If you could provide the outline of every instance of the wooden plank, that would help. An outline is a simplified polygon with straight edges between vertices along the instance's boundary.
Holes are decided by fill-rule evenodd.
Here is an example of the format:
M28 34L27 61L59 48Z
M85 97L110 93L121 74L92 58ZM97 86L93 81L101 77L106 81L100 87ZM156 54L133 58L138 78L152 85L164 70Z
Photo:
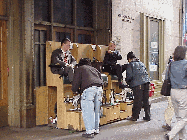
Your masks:
M93 58L93 55L94 57L93 52L94 52L92 48L92 45L88 44L77 44L73 45L72 55L74 56L77 62L78 63L81 58L90 58L92 62Z
M120 119L124 119L128 117L128 115L127 111L120 111Z
M67 99L68 94L70 99L71 98L73 97L73 93L71 89L72 87L72 85L68 86L65 86L64 84L64 95Z
M63 81L64 80L60 79L58 74L53 74L51 71L49 66L51 62L51 57L53 50L58 49L56 48L60 48L61 44L60 42L47 41L46 44L46 86L53 86L57 87L57 114L58 118L57 125L58 128L62 128L67 129L67 126L65 126L66 116L66 112L64 100L64 96Z
M0 0L0 15L6 16L4 15L6 15L6 11L7 7L5 0Z
M41 87L36 90L36 125L39 125L48 124L48 118L49 120L48 115L48 87L44 86Z
M127 114L128 116L132 116L132 104L127 104Z
M50 117L55 118L56 116L55 111L54 113L55 104L57 101L57 88L55 87L48 87L48 118ZM50 123L50 120L48 119L48 123Z
M1 117L0 123L0 127L7 126L8 126L8 105L4 106L0 106L0 119Z
M96 52L95 50L94 57L98 60L100 61L98 62L103 62L105 54L108 49L108 46L102 45L97 45L96 48Z

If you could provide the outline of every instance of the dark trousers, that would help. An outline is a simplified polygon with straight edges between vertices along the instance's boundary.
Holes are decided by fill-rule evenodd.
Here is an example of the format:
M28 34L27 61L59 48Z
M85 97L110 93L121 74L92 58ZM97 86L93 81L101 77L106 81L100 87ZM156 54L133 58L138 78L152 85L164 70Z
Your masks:
M145 83L147 84L144 84L134 87L133 88L134 101L133 102L132 117L136 119L140 118L139 117L140 112L142 107L142 100L143 102L145 114L145 117L148 118L150 118L150 113L149 98L149 83Z
M67 67L58 68L56 67L52 67L51 70L53 74L58 74L62 76L68 76L70 82L74 81L73 80L74 71L72 67L70 66L65 66Z
M114 65L103 65L104 69L103 70L104 72L108 72L113 75L117 75L118 79L119 82L120 80L120 83L123 78L122 73L126 70L127 66L126 64L122 65L118 64Z

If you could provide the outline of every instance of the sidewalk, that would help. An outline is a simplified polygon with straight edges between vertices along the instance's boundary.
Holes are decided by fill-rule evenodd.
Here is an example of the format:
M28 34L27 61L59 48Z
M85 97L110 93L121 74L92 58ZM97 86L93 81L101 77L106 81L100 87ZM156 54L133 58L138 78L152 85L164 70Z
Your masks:
M78 136L78 138L83 139L81 136L83 132L75 132L71 130L57 129L53 127L47 125L45 126L37 126L33 128L24 128L6 127L0 128L0 140L34 140L38 139L43 140L43 139L48 140L55 139L53 140L62 139L67 139L69 138ZM150 99L150 103L155 103L166 100L168 98L161 96L163 97L159 97ZM119 123L123 121L121 121L116 122ZM107 125L103 126L106 127ZM115 124L114 122L113 124Z

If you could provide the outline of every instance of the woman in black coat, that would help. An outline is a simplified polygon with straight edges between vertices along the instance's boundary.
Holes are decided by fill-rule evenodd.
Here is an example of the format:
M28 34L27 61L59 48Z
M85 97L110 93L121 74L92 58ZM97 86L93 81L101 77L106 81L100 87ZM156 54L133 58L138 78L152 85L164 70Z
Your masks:
M109 44L108 51L106 51L103 63L104 63L103 66L103 70L104 72L108 72L113 75L117 75L119 84L119 87L123 89L124 88L126 87L123 83L122 81L123 79L122 73L126 70L127 65L125 64L123 65L117 64L117 60L121 60L122 58L122 57L116 49L116 46L114 41L111 41Z

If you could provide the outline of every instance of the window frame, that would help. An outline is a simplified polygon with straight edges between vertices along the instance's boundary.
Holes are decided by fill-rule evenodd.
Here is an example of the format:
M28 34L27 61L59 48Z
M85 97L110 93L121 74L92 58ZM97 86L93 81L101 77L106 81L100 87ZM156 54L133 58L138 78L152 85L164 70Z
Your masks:
M158 34L159 38L158 47L159 45L159 63L158 74L159 76L157 81L162 81L162 74L165 68L164 59L164 37L165 21L164 19L160 19L152 17L148 17L150 16L143 14L145 13L140 13L140 46L140 59L145 65L149 74L149 56L150 40L150 21L153 20L159 22L158 28L159 32Z

